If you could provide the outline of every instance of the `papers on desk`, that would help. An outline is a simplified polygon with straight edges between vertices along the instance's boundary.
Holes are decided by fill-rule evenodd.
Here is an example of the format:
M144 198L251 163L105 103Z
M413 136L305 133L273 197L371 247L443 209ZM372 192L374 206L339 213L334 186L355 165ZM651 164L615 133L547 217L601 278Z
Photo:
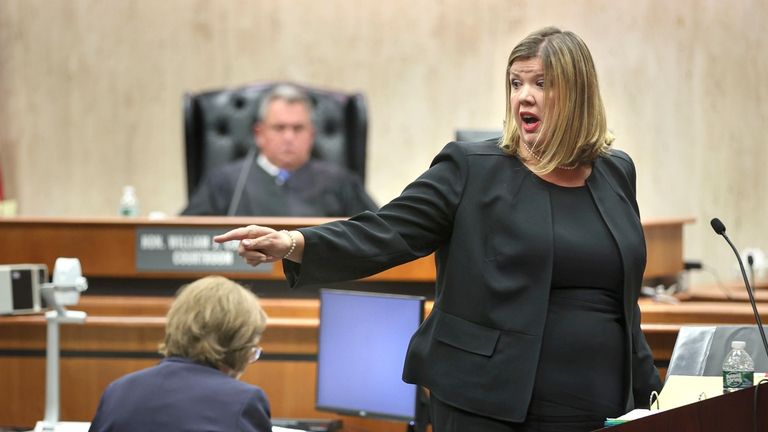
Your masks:
M609 418L604 421L604 426L614 426L618 425L637 419L642 418L655 413L660 412L659 410L635 409L619 417L615 418Z
M722 376L697 376L671 375L667 379L661 392L658 397L658 409L651 409L636 409L619 417L606 419L605 426L614 426L662 411L698 402L710 398L722 395L723 381ZM767 374L755 373L754 382L759 382Z
M34 432L44 432L48 431L55 432L88 432L90 426L90 422L58 422L54 424L50 424L43 421L38 421L35 427Z
M663 389L659 396L659 410L665 410L674 408L722 395L723 380L721 376L696 376L672 375L667 378ZM754 373L754 382L756 383L765 377L765 373Z
M55 425L55 432L87 432L90 426L90 422L60 422ZM277 426L272 426L272 432L308 432L302 429L296 429ZM33 432L38 432L44 430L41 421Z

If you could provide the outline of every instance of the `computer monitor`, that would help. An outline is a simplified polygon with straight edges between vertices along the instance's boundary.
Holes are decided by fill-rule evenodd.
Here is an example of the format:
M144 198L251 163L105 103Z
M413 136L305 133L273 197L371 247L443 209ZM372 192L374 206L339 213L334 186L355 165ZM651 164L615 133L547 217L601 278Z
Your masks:
M411 337L423 319L424 297L372 293L341 290L321 289L320 294L320 319L318 345L316 409L343 414L404 421L408 422L416 420L418 387L402 381L402 373L406 351Z
M483 141L494 138L499 138L503 135L501 130L479 129L458 129L455 133L455 137L456 141L463 141L470 142Z

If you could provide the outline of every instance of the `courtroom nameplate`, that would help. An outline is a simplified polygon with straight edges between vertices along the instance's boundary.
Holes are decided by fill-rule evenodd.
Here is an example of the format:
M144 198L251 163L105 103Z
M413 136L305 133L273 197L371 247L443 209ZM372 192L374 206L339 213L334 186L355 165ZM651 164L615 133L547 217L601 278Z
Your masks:
M262 264L256 267L251 267L242 260L237 253L239 241L233 241L222 244L214 243L212 237L222 233L221 229L164 227L143 227L136 230L136 271L141 272L156 272L160 271L183 272L271 272L272 264Z

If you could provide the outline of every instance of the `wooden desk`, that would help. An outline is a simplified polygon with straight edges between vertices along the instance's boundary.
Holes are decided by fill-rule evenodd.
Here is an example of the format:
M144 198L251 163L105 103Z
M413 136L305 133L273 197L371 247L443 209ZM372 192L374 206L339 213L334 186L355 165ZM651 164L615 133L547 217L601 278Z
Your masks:
M297 218L183 217L158 220L143 218L50 218L24 217L0 220L0 238L2 242L0 249L0 264L21 263L45 263L51 270L57 257L79 257L85 277L152 279L172 279L181 277L195 279L204 276L209 273L179 272L137 272L136 267L135 246L137 229L149 227L170 227L213 228L222 233L234 228L251 224L265 225L278 229L292 229L315 225L334 220L326 218ZM431 255L375 275L367 279L371 281L434 282L434 260ZM225 276L241 279L266 280L284 280L281 263L276 263L270 272L236 273L219 273ZM677 241L682 243L681 236Z
M162 340L166 313L171 301L169 296L103 296L85 294L75 309L86 311L89 317L84 325L64 325L61 330L61 420L88 421L93 416L101 393L108 383L127 373L153 365L158 361L157 344ZM125 280L137 286L157 280L194 279L205 274L165 272L137 272L133 250L137 229L149 226L214 227L223 231L254 222L284 230L322 223L328 219L255 218L178 218L166 220L94 218L74 219L37 218L0 219L0 264L17 263L46 263L50 269L58 256L71 256L80 258L86 278ZM311 417L342 418L346 430L366 430L376 432L403 431L404 424L335 415L314 410L315 365L317 349L318 300L314 298L296 299L261 298L269 317L268 329L262 341L265 351L264 358L248 368L243 380L260 385L269 394L274 417ZM31 426L44 415L44 378L45 321L41 316L0 317L0 426ZM645 277L672 277L682 269L682 227L689 219L652 221L644 222L649 258ZM434 260L430 256L368 278L365 282L405 282L431 284L434 280ZM679 325L662 323L646 324L649 341L667 362ZM270 272L223 275L260 282L283 280L282 270L279 263Z
M334 219L318 218L302 218L184 217L155 220L144 218L65 218L20 217L7 219L0 218L0 238L2 242L0 249L0 264L21 263L45 263L52 270L56 257L79 257L85 276L92 277L153 279L177 278L181 275L177 272L137 272L134 248L137 229L143 227L206 227L218 229L222 232L236 227L254 224L269 226L278 229L292 229L316 225ZM694 220L689 218L647 220L643 222L648 254L648 261L644 277L649 278L675 276L683 267L683 225ZM428 256L367 278L370 281L429 282L435 281L434 257ZM283 280L282 266L278 262L270 272L231 275L240 278L270 280ZM206 275L202 273L184 273L184 277L195 278Z
M172 300L165 297L143 297L84 296L76 309L86 311L89 316L85 325L64 325L61 330L61 404L61 419L87 421L92 417L102 391L108 383L127 373L153 365L158 361L157 346L163 337L166 312ZM269 395L275 417L311 417L342 418L347 430L364 430L380 432L402 432L403 424L335 415L314 410L315 374L319 304L318 299L261 299L269 318L268 328L261 343L265 351L263 358L248 368L242 380L260 385ZM31 426L42 417L44 406L44 376L45 322L41 316L0 317L0 381L3 389L0 393L0 426ZM748 303L686 302L676 305L662 304L643 299L641 303L643 330L663 374L669 361L679 328L683 325L698 324L752 324L751 308ZM760 304L760 313L768 313L768 304ZM432 308L428 302L426 313Z
M735 302L742 302L749 301L749 297L744 282L739 280L721 284L711 284L696 286L685 292L677 294L676 297L682 300L691 301L711 301L724 302L728 301ZM768 280L758 280L754 287L754 296L756 302L768 302Z

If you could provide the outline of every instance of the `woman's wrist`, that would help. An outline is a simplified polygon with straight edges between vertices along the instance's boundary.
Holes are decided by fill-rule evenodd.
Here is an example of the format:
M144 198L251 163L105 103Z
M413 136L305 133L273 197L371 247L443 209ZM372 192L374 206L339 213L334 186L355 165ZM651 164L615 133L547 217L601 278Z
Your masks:
M282 258L283 259L288 259L294 251L296 247L296 237L290 232L286 230L281 230L280 232L285 234L286 235L287 235L290 240L290 247L288 251Z
M304 238L301 232L295 230L291 231L285 230L281 230L280 232L285 234L290 240L290 246L288 252L281 258L296 262L301 263L302 258L303 254Z

